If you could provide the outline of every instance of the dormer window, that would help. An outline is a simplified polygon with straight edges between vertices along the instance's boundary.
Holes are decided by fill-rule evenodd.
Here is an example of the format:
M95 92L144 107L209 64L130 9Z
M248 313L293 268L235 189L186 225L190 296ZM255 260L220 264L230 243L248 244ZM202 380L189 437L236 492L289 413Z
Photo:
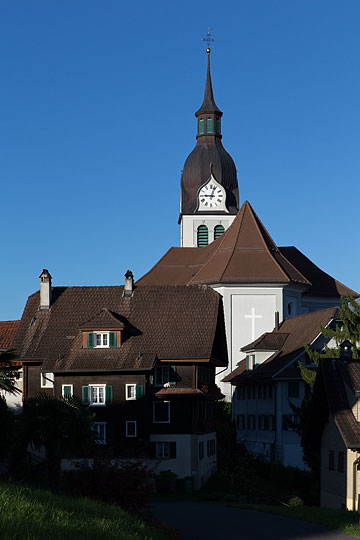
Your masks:
M117 341L116 332L105 331L97 331L93 332L88 332L87 337L86 344L87 348L111 348L117 346Z

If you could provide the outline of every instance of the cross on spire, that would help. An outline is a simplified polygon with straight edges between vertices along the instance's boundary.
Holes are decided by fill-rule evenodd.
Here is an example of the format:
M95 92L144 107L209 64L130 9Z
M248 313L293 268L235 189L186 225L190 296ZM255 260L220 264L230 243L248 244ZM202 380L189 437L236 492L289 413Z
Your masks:
M206 50L207 54L210 54L211 50L209 46L211 42L213 42L215 41L214 38L211 37L211 30L213 29L212 27L208 27L208 29L206 37L202 38L202 41L206 42L208 46Z

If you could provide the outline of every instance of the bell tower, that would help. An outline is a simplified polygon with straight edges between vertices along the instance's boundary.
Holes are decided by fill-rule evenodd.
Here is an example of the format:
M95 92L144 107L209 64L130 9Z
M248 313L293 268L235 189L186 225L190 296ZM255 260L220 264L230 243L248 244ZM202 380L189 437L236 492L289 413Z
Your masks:
M211 49L207 47L207 73L203 103L195 114L197 121L197 144L186 160L182 174L181 181L180 211L179 222L181 226L181 247L199 247L207 245L220 236L230 225L234 219L239 207L239 197L236 167L231 157L222 146L221 120L223 113L217 106L214 99L211 76L210 63Z

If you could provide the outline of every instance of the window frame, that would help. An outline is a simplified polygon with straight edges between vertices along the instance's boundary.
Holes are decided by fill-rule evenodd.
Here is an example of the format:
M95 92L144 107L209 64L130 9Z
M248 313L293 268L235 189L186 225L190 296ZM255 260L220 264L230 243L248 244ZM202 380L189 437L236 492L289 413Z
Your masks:
M161 424L170 423L171 419L170 406L170 401L154 401L153 404L153 423L157 423ZM165 402L168 406L168 420L156 420L155 413L156 405L161 404L165 404Z
M106 406L106 384L90 383L89 385L88 383L89 391L89 406L104 407ZM104 399L103 403L98 403L93 401L93 391L92 393L93 388L103 388L104 394Z
M102 445L107 444L107 429L106 422L102 421L100 422L92 422L91 425L91 429L94 433L96 431L95 428L95 427L99 426L103 426L104 433L104 437L102 439L98 438L94 438L96 444Z
M64 395L64 387L71 387L71 395L69 397L72 398L74 394L73 393L73 384L62 384L62 397L65 398L69 396L67 396Z
M165 366L159 365L161 366L155 366L154 375L154 386L159 387L163 387L170 382L170 366ZM157 373L158 375L158 370L161 370L161 382L159 382ZM167 370L168 376L164 378L164 371ZM167 379L165 383L164 380Z
M125 433L127 438L136 438L137 436L137 421L135 420L127 420L126 422L126 426ZM129 424L133 424L135 427L135 433L133 434L129 434L128 428Z
M170 442L166 441L156 441L156 450L155 452L156 458L161 459L170 459ZM167 448L168 450L168 455L166 455L165 449ZM159 449L162 448L162 452L159 452Z
M52 372L40 372L40 376L41 388L54 388L54 373ZM47 383L44 384L44 378L47 382ZM53 377L45 377L48 376L50 375Z
M125 399L128 401L132 401L137 399L136 392L136 386L138 386L134 383L129 383L125 384ZM134 395L133 397L128 395L128 390L131 388L135 389L134 390Z

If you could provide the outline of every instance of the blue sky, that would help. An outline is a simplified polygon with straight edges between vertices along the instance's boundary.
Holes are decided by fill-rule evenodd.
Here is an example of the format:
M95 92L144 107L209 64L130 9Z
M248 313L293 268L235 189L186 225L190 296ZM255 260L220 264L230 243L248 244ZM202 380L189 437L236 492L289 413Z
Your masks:
M223 143L237 165L241 202L248 199L278 245L295 245L323 269L353 289L360 291L360 254L358 234L360 159L359 145L360 125L360 1L298 0L175 1L67 0L0 0L0 161L2 261L0 268L0 321L20 318L28 295L38 289L41 269L49 268L55 285L96 285L123 284L125 271L130 268L138 278L151 267L170 246L179 245L180 232L178 224L180 171L195 142L196 127L194 113L202 102L206 70L205 46L201 41L209 26L213 26L212 73L216 102L223 111Z

